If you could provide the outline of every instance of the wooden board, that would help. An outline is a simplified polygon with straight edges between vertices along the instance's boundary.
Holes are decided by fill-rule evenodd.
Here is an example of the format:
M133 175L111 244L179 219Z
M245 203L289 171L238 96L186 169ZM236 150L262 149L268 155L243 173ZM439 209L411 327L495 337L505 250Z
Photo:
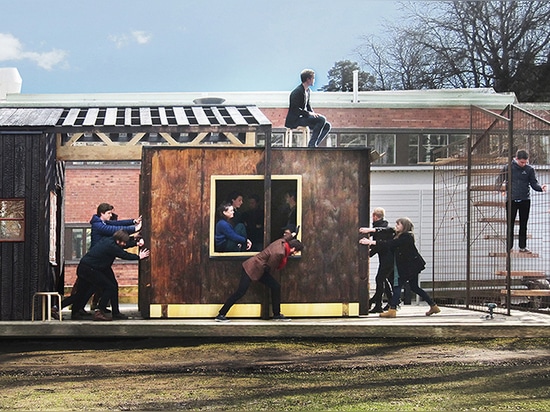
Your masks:
M141 263L140 278L140 305L207 304L221 304L236 289L241 273L241 264L246 257L212 257L209 250L211 231L211 183L211 175L239 175L264 176L266 169L265 151L261 148L152 148L144 148L142 163L142 211L145 224L143 231L145 239L150 239L151 258ZM368 299L368 293L360 293L360 287L368 287L368 249L358 244L358 226L370 225L369 198L369 150L344 150L272 149L269 166L272 175L300 175L302 183L302 224L300 236L306 248L299 259L291 259L286 269L275 275L282 285L282 301L286 303L322 302L356 302L361 298ZM265 289L261 284L253 283L249 291L239 303L256 303L264 301ZM266 207L266 221L276 229L282 226ZM246 187L241 187L245 198L249 194ZM272 201L281 203L285 199L273 197Z

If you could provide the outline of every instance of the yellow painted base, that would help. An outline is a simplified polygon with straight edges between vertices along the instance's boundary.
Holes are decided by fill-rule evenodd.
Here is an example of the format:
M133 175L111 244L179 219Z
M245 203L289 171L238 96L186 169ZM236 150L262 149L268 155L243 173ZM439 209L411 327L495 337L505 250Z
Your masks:
M347 304L339 303L291 303L281 304L281 312L288 317L351 317L359 315L359 306L358 302L352 302ZM162 308L166 306L167 318L214 318L223 304L170 304L166 305L154 304L150 304L150 318L162 318ZM235 304L228 313L227 316L231 318L261 318L261 304Z

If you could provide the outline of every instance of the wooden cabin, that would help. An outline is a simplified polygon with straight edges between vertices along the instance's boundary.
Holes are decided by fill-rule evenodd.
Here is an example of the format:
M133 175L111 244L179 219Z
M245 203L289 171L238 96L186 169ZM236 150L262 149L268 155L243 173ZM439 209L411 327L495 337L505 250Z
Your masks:
M148 147L143 149L141 201L145 224L143 234L150 244L151 257L141 262L139 307L144 318L214 317L226 298L236 289L241 273L241 263L255 253L248 252L220 253L214 250L213 238L217 207L231 190L240 191L245 199L255 193L261 193L264 207L264 245L280 238L285 221L281 217L285 191L297 192L297 224L301 226L298 237L306 248L277 275L282 287L282 312L288 316L355 316L368 313L368 250L358 244L358 226L369 224L369 185L370 149L297 149L267 148L174 148ZM247 295L230 310L229 317L269 318L269 302L265 287L259 283L254 283Z

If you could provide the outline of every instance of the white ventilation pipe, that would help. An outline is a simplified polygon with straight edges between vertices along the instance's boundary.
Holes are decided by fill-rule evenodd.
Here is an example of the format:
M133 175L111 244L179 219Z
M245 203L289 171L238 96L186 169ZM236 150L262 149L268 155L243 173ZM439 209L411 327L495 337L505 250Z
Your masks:
M22 79L17 69L18 68L0 68L0 100L6 100L8 93L21 93Z
M359 71L358 70L354 70L353 73L353 103L358 103L358 75Z

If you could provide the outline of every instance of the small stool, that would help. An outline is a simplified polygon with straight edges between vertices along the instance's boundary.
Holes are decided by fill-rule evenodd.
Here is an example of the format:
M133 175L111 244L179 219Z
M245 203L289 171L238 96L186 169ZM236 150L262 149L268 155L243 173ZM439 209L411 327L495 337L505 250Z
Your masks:
M299 126L293 129L287 127L286 129L283 144L284 147L292 147L293 139L293 132L300 133L302 136L302 140L301 144L297 144L297 147L307 147L308 143L310 139L310 131L309 127L305 126Z
M62 299L61 295L57 292L38 292L34 294L32 304L32 321L34 321L35 307L35 301L37 297L40 297L42 302L42 321L46 320L51 321L52 319L51 315L52 307L52 297L56 297L58 301L59 315L59 320L62 321L62 317L61 308Z

